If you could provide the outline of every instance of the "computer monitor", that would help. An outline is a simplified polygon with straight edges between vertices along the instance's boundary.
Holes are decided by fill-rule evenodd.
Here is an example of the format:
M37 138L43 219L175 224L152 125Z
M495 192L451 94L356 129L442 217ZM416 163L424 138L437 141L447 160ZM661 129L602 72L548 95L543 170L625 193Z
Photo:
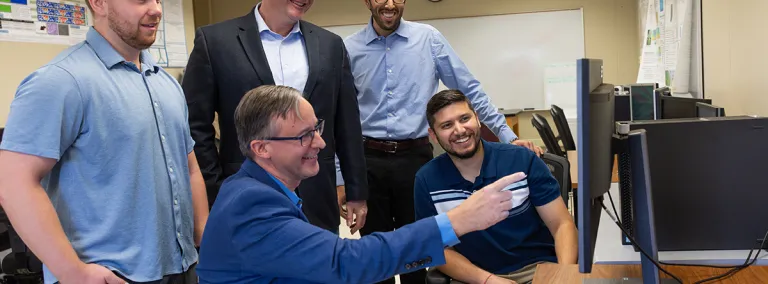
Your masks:
M682 97L666 96L658 96L658 107L657 112L658 115L657 119L667 119L690 118L697 118L696 107L696 103L700 102L710 104L712 103L711 99L702 99Z
M629 91L630 101L630 108L632 120L654 120L657 116L656 111L657 97L655 93L656 84L650 83L645 84L633 84L629 86L630 92Z
M614 110L614 121L631 121L632 119L631 115L630 106L629 95L616 95L614 99L614 103L615 107Z
M724 108L715 106L707 103L697 102L696 105L696 116L700 118L719 117L725 117L725 112Z
M638 246L648 253L648 257L642 256L641 261L644 278L637 283L660 283L659 270L652 263L657 260L657 253L653 231L653 218L651 202L650 181L647 156L645 154L645 131L638 131L624 134L623 138L619 135L615 135L613 86L602 81L602 60L592 59L578 59L577 64L577 131L578 179L577 199L578 246L579 250L578 259L580 273L591 273L601 211L606 208L603 202L603 195L610 190L614 149L620 147L615 145L627 145L625 151L631 154L632 182L635 201L634 215L637 228L635 238L639 242ZM606 283L604 279L594 281L585 279L583 283ZM606 210L613 219L618 219Z
M577 222L579 226L579 262L580 272L587 273L591 271L598 228L602 206L592 200L601 197L610 189L612 164L611 153L611 144L614 128L613 113L614 103L613 86L602 82L602 60L590 59L579 59L577 64L577 150L579 171L577 196L578 202Z
M648 157L654 162L651 171L655 216L665 216L655 221L657 245L659 251L744 250L754 249L756 239L762 239L765 233L765 226L756 224L768 224L768 209L764 206L768 196L768 190L755 190L768 188L768 180L760 175L759 169L765 168L768 155L764 145L768 138L768 118L757 116L730 116L705 119L696 118L634 122L627 122L630 131L647 130ZM632 227L634 216L622 211L622 225ZM622 209L632 205L631 190L621 199ZM736 155L731 151L712 151L712 149L738 149L740 154Z

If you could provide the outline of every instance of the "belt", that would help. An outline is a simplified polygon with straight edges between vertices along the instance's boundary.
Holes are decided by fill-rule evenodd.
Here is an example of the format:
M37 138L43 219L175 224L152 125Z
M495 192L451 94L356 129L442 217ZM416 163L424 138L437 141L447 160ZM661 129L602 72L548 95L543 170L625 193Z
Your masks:
M429 138L425 137L413 139L403 140L380 140L372 138L367 137L363 137L364 146L369 149L381 151L389 153L395 153L398 151L402 151L419 146L427 145L430 144Z

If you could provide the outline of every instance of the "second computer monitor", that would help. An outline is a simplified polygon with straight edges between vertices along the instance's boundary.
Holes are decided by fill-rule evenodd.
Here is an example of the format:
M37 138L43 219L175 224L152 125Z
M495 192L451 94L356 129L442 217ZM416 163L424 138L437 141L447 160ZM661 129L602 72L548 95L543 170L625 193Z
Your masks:
M701 118L704 117L723 117L725 116L725 112L724 108L715 106L710 104L700 102L696 102L696 116Z
M704 103L711 104L711 99L701 99L684 97L666 96L658 96L658 108L657 112L659 115L658 119L668 119L691 118L697 118L696 107L696 103Z

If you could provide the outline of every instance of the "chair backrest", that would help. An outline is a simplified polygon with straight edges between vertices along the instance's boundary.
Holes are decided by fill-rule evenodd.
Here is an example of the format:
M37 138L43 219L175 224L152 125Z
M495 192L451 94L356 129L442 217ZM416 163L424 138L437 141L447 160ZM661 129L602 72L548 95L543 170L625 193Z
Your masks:
M576 150L575 142L574 142L569 125L568 124L566 116L562 109L556 105L552 105L550 112L552 116L555 125L558 131L559 135L559 140L563 143L563 148L567 151L571 151Z
M538 132L546 147L548 152L552 153L556 155L565 157L566 153L560 147L546 119L542 116L538 114L534 113L531 121L534 127Z
M550 153L545 153L541 155L541 158L547 166L552 174L560 185L560 192L564 202L568 205L569 193L571 189L570 166L568 159L564 157L555 155Z
M484 124L481 124L481 138L485 140L485 141L494 142L499 142L499 141L498 137Z

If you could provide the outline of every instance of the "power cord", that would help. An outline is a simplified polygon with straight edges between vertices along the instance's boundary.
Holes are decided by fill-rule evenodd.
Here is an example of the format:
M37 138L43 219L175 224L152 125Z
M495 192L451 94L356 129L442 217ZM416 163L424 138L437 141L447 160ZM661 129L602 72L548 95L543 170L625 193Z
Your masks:
M753 259L752 255L754 252L755 248L751 249L744 263L740 265L730 266L707 265L691 264L684 264L661 262L660 260L658 263L650 257L649 257L647 253L643 251L633 237L630 236L624 228L619 220L614 217L604 204L601 204L603 208L614 221L622 231L630 240L634 244L637 246L641 253L647 257L661 270L674 278L682 284L681 280L665 270L662 269L659 264L670 266L706 267L709 268L721 268L723 269L728 268L732 269L723 274L708 278L695 282L695 284L699 284L722 279L729 277L755 263L758 258L760 251L764 249L766 241L768 238L768 230L762 240ZM614 211L614 214L618 215L611 193L608 191L608 196Z
M672 263L663 262L662 260L658 262L663 265L676 266L702 267L713 268L723 269L730 268L737 268L743 266L744 264L728 266L715 265L697 264ZM610 192L608 192L608 196L612 206L613 212L616 216L620 216L619 215L616 209L614 201ZM752 249L747 259L750 259L752 253L754 249ZM626 235L628 234L625 232L623 233ZM746 260L745 263L746 265Z
M604 210L610 217L614 222L630 240L634 244L638 247L640 252L652 262L658 269L671 277L679 283L682 284L683 282L681 279L670 272L664 269L656 260L643 250L635 239L629 234L627 232L623 227L620 222L609 210L601 200L601 205ZM609 197L610 199L610 194Z
M732 269L721 275L704 279L699 281L695 282L695 284L699 284L703 283L722 279L727 278L744 269L754 264L757 260L760 252L764 246L767 238L768 238L768 232L767 231L754 257L750 262L750 260L753 250L751 250L744 264L738 267Z

